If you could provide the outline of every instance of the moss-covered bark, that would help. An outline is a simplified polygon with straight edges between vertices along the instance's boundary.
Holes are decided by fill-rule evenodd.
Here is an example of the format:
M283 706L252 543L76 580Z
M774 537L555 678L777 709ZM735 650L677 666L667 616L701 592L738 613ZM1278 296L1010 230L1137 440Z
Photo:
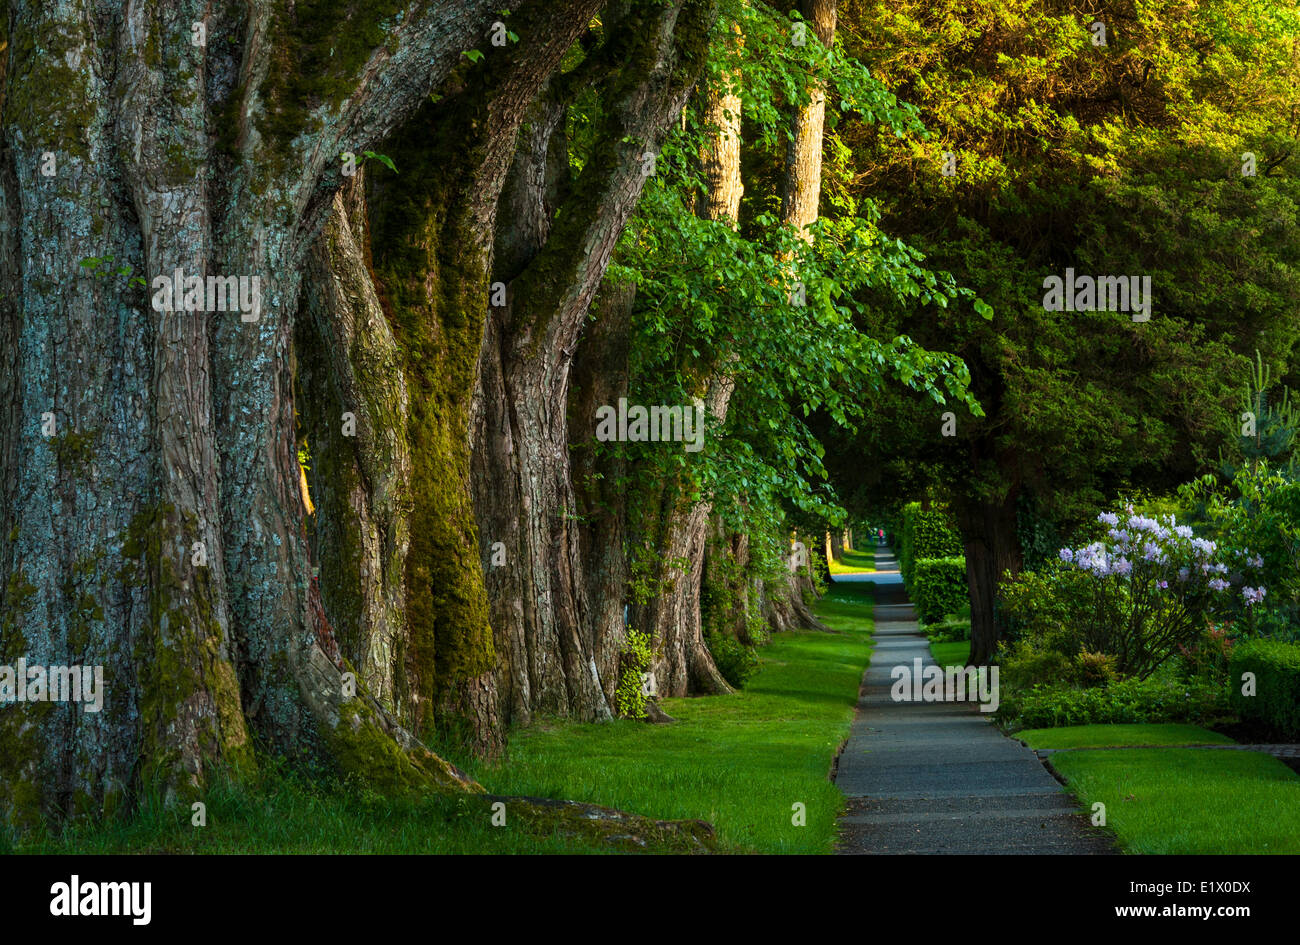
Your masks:
M201 790L213 765L246 764L253 734L267 750L291 756L337 752L342 767L359 762L342 748L358 733L352 701L366 704L386 738L417 761L421 751L378 704L345 695L336 642L311 573L295 459L291 351L299 283L306 251L329 206L343 151L373 147L416 107L492 22L488 0L438 0L409 6L398 24L391 3L212 4L201 0L119 6L74 1L11 5L6 18L0 142L0 334L4 370L0 448L4 531L0 614L31 663L103 665L107 704L100 714L69 704L25 704L0 711L6 748L0 755L0 821L19 824L130 808L146 779L157 778L167 797ZM262 309L251 322L229 312L159 311L134 278L169 274L176 266L193 276L225 274L262 279ZM191 25L207 24L207 44L191 44ZM315 55L323 68L300 71Z
M511 211L500 216L494 277L508 286L505 304L491 311L481 360L475 420L475 500L484 539L503 543L510 567L489 572L488 581L498 639L503 641L502 695L512 717L524 722L537 712L601 719L611 713L599 661L610 649L594 635L608 631L608 620L591 621L568 450L570 438L566 413L571 358L591 302L602 281L615 245L645 182L645 151L656 152L667 128L676 119L701 70L715 7L706 0L659 3L645 0L606 11L602 45L591 53L603 108L579 176L570 182L561 118L572 89L565 83L540 102L521 141L503 200Z

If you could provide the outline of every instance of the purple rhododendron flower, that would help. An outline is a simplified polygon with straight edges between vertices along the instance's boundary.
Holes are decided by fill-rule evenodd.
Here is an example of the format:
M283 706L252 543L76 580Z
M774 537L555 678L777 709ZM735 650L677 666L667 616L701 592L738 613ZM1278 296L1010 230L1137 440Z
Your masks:
M1248 608L1253 605L1262 601L1266 593L1265 588L1261 587L1258 588L1246 587L1242 589L1242 595Z

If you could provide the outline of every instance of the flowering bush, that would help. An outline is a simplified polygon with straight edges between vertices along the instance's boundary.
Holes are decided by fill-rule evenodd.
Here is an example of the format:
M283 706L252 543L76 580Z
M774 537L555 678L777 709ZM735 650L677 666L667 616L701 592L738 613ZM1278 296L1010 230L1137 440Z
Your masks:
M1160 520L1130 512L1123 519L1115 513L1102 513L1097 520L1108 528L1107 540L1100 540L1079 548L1062 548L1058 554L1066 570L1073 569L1087 577L1080 607L1073 608L1082 649L1114 656L1119 673L1146 678L1180 647L1192 647L1214 614L1236 610L1239 602L1249 608L1262 601L1267 592L1254 577L1265 562L1247 549L1226 549L1207 539L1196 537L1190 527L1178 524L1172 514Z
M1097 520L1106 530L1104 538L1076 548L1061 548L1057 560L1038 572L1024 572L1003 586L1002 610L1022 640L1034 650L1056 652L1071 660L1083 653L1109 655L1116 674L1146 678L1175 653L1195 649L1213 618L1255 608L1267 593L1256 576L1263 560L1244 549L1229 549L1197 535L1170 515L1156 519L1131 512L1124 515L1104 512Z
M1180 488L1180 494L1191 510L1205 520L1207 530L1222 543L1234 547L1250 547L1264 564L1255 582L1269 588L1266 597L1258 586L1244 589L1239 621L1254 635L1300 640L1300 484L1289 471L1270 468L1263 463L1240 469L1231 484L1225 485L1210 474Z

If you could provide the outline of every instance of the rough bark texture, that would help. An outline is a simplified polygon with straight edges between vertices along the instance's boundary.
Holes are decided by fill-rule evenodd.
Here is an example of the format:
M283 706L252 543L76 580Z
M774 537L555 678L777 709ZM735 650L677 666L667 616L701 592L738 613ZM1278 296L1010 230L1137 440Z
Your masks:
M578 505L570 477L566 407L572 354L590 304L646 179L646 152L657 152L662 136L679 113L702 68L714 6L709 0L637 1L606 10L606 45L592 54L610 69L602 85L603 121L580 175L569 185L561 119L568 91L559 85L538 105L523 132L503 197L493 276L508 286L505 305L489 309L474 408L474 497L486 561L493 542L504 544L507 566L489 570L486 578L501 667L499 676L504 709L512 719L526 721L539 711L589 719L611 714L596 659L595 629L587 614L581 551L574 514Z
M300 443L310 451L308 483L316 510L309 529L314 560L318 562L322 600L343 652L374 697L407 726L415 723L414 703L404 668L410 642L405 612L404 566L409 540L411 458L405 421L409 402L401 354L378 299L366 261L367 225L362 171L335 196L331 216L309 256L296 339Z
M601 444L591 435L597 424L596 412L602 405L615 404L628 393L631 319L636 285L605 280L592 306L593 318L583 334L574 359L569 400L572 472L580 517L579 535L584 571L587 619L593 628L593 655L608 704L613 705L620 651L626 639L627 593L630 571L627 549L628 460L620 444Z
M112 7L76 0L55 4L17 0L9 5L2 127L0 265L4 266L5 409L14 421L3 428L5 567L0 613L5 658L105 666L106 710L87 714L76 704L25 703L0 712L0 818L14 824L130 805L143 779L159 783L168 797L200 790L215 766L249 764L251 732L282 755L318 754L380 783L467 787L462 776L415 745L367 692L344 696L341 659L311 571L296 458L291 349L302 269L340 181L338 154L373 146L401 122L488 28L493 5L483 0L375 4L363 13L332 5L238 4L196 0ZM260 278L258 320L242 321L238 312L155 311L148 290L128 281L125 265L147 280L173 272ZM191 44L192 23L206 24L206 45ZM82 261L110 256L97 277ZM40 173L46 151L57 164L53 177ZM56 434L42 435L46 413L54 414Z
M599 0L569 0L528 5L511 22L520 42L488 53L483 64L465 63L440 90L440 100L426 104L384 148L401 175L373 176L374 263L383 301L404 351L412 398L408 434L413 447L412 547L406 561L406 607L412 635L406 666L413 693L417 725L435 721L444 734L486 755L503 748L504 730L494 671L497 660L483 570L492 567L491 536L479 536L470 481L470 412L489 301L493 234L498 202L516 146L517 133L529 107L600 5Z

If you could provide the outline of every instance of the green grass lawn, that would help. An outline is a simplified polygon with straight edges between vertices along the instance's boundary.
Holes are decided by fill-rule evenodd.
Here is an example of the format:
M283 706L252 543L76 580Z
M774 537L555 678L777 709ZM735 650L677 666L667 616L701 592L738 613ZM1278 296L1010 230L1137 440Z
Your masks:
M1300 778L1278 760L1262 753L1177 747L1191 743L1231 743L1231 739L1193 725L1095 725L1023 731L1016 735L1035 748L1081 748L1051 755L1049 760L1088 811L1096 801L1106 804L1107 822L1126 852L1148 854L1221 854L1300 853ZM1171 747L1105 748L1124 745L1163 745Z
M940 666L959 665L964 666L970 653L970 641L956 641L954 642L931 642L930 647L933 658Z
M870 545L865 548L859 549L854 549L843 552L842 561L832 560L828 562L829 568L831 574L865 573L874 571L874 546Z
M416 800L384 798L351 788L327 787L296 776L271 778L259 786L214 785L205 795L207 826L192 826L190 809L165 809L159 802L150 803L130 822L74 827L61 835L11 848L0 835L0 853L117 854L153 853L268 854L382 853L393 854L566 853L604 852L580 840L491 826L491 810L485 802L464 798L429 797Z
M1099 724L1024 730L1015 733L1015 737L1035 749L1053 749L1131 746L1171 746L1201 744L1232 744L1234 740L1224 735L1195 725L1183 724Z
M1050 760L1088 810L1097 800L1106 804L1107 820L1126 852L1149 854L1221 854L1300 853L1300 779L1278 760L1260 753L1172 747L1081 751L1053 755Z
M723 849L769 852L829 852L843 796L826 777L836 750L849 731L860 679L870 653L871 586L837 585L815 607L822 620L836 632L781 634L760 651L761 670L734 696L664 700L664 708L679 721L666 726L622 720L611 723L554 723L513 731L506 765L467 766L490 792L587 801L665 819L698 818L714 822ZM190 808L168 810L155 801L129 822L74 827L60 837L26 842L15 851L0 834L0 852L63 853L318 853L341 852L426 853L528 853L609 852L595 843L514 829L507 810L507 826L495 828L483 799L431 797L399 801L301 774L276 774L252 786L216 785L205 795L207 827L192 826ZM792 824L795 803L804 804L806 827Z
M827 777L833 754L847 734L854 712L860 678L869 657L871 586L835 585L815 609L823 621L838 633L780 634L761 650L762 668L740 693L730 696L662 700L663 709L679 721L668 726L620 720L611 724L556 723L513 732L506 764L474 771L493 792L585 800L663 818L702 818L713 823L726 849L777 853L825 853L832 848L836 818L844 806L841 793ZM794 804L804 804L807 826L793 826Z

